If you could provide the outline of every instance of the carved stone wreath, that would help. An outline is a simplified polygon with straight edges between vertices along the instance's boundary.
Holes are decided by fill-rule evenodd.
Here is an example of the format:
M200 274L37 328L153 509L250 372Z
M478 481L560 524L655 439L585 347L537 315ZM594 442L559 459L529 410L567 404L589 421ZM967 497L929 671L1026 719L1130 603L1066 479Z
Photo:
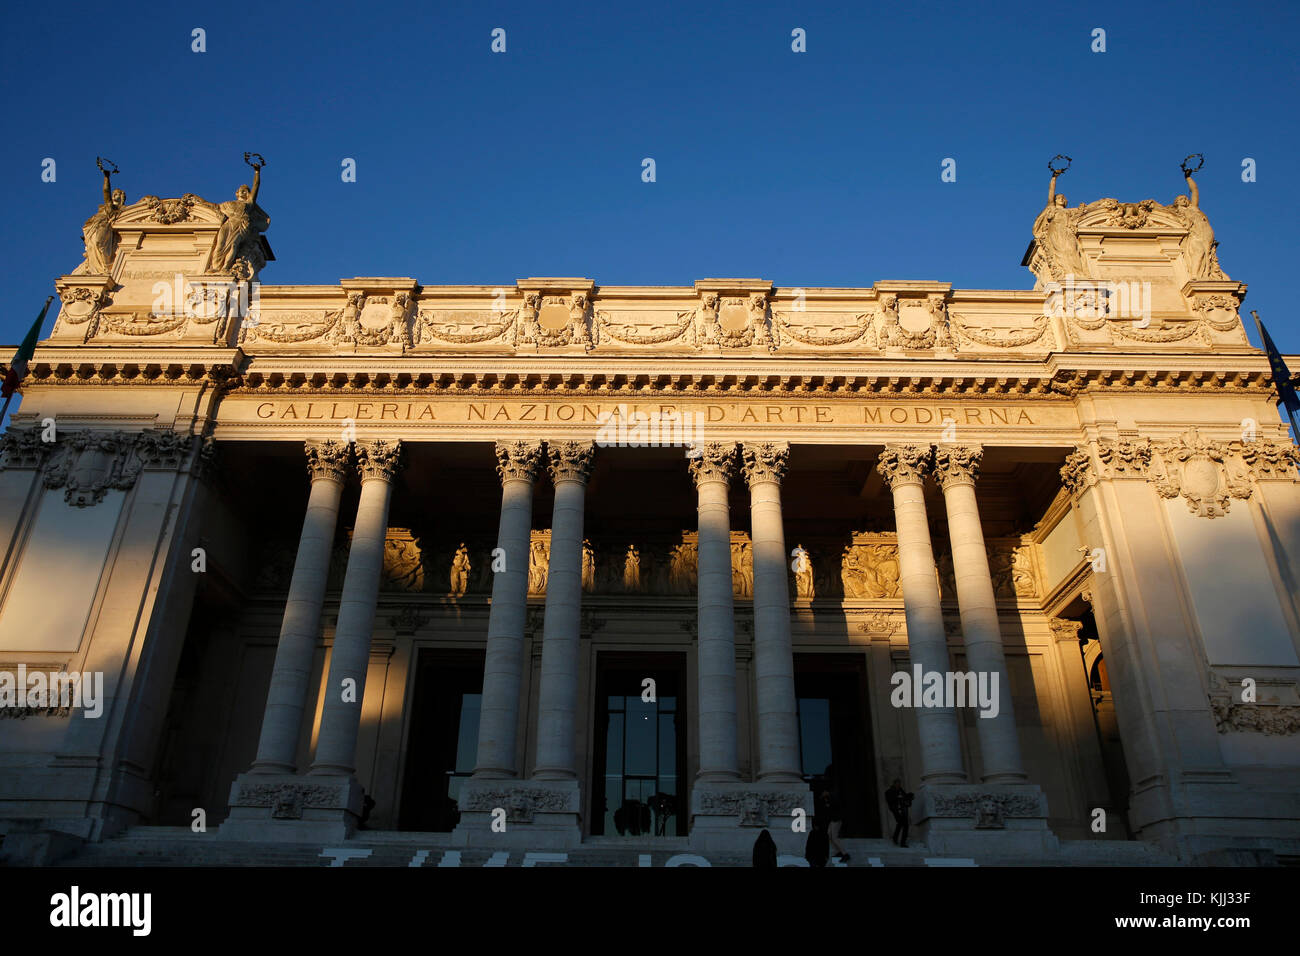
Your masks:
M1005 329L983 328L965 324L963 317L953 314L950 318L951 326L958 336L980 344L1003 348L1019 347L1034 343L1043 337L1049 326L1048 316L1035 317L1032 329Z
M187 221L190 217L192 207L197 204L204 204L203 200L195 194L186 194L180 198L164 199L154 196L143 196L140 201L151 210L148 219L163 224L171 224Z

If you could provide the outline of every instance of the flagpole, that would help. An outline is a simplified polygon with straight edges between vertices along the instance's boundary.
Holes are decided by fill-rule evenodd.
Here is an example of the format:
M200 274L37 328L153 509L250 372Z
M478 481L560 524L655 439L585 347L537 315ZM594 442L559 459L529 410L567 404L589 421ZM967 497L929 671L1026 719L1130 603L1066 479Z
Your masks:
M1269 355L1270 365L1273 370L1274 384L1278 394L1278 405L1285 407L1291 427L1292 443L1300 445L1300 428L1286 393L1288 389L1294 391L1294 382L1291 378L1288 370L1264 328L1256 310L1251 310L1251 314L1254 319L1261 338L1263 347ZM1279 381L1278 366L1287 373Z
M5 370L6 378L16 362L22 361L24 365L32 350L39 335L44 320L54 296L50 295L47 299L37 319L15 357L15 362L11 363ZM14 389L9 391L0 410L0 424L2 424L16 389L16 383ZM24 349L28 352L28 356L23 355Z

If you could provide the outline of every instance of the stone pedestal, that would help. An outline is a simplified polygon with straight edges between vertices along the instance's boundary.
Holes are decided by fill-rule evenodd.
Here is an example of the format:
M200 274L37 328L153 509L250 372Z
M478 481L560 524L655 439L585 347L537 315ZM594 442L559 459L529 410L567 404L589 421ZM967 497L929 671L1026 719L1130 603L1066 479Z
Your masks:
M770 829L779 853L803 856L812 822L814 805L812 792L805 783L760 784L709 782L696 784L691 793L689 842L693 850L739 852L751 850L762 828ZM803 830L797 833L792 827L796 820L795 809L804 809Z
M344 840L354 833L362 811L363 790L354 777L280 775L261 773L243 773L232 784L230 799L230 815L217 831L222 839L268 842L314 842Z
M471 778L464 783L459 800L461 814L459 823L451 835L452 844L480 849L513 848L540 849L576 847L582 843L581 795L577 780L512 780Z
M913 830L908 840L924 844L934 854L965 856L1029 856L1058 852L1060 842L1047 826L1047 800L1038 786L1031 784L992 784L964 785L939 783L921 785L911 808Z

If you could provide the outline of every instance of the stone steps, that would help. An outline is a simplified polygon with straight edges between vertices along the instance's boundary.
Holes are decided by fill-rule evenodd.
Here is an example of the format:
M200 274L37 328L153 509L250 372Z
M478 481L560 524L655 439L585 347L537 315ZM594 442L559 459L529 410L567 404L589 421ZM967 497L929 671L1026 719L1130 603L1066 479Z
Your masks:
M309 866L385 867L522 866L526 852L516 849L500 851L504 857L484 848L467 849L450 846L446 833L362 832L352 839L327 846L297 843L247 843L220 839L215 831L197 835L186 828L137 827L106 841L84 845L80 851L56 865L73 867L158 866L294 867ZM913 844L904 850L883 839L847 839L843 842L851 855L850 867L945 866L980 865L1161 866L1176 865L1177 861L1146 844L1120 841L1063 841L1060 853L1034 859L982 857L977 860L933 856L923 845ZM750 852L692 851L686 838L593 838L567 851L566 866L599 867L639 867L648 856L650 866L691 865L702 855L710 866L751 867ZM802 857L785 857L783 865L802 865ZM558 865L535 857L530 866Z

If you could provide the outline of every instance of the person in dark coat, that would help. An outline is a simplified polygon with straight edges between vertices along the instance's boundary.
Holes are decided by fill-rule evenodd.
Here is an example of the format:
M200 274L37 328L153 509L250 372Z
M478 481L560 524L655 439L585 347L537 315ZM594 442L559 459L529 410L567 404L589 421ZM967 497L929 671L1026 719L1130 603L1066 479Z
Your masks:
M812 867L826 867L829 859L829 842L825 826L814 823L806 841L805 858Z
M759 834L753 847L752 864L754 868L778 868L776 844L771 834L767 829L762 829Z
M822 794L828 841L829 846L833 847L841 863L848 863L851 857L839 840L839 834L842 826L843 808L843 797L838 778L833 765L828 765L824 775L826 789Z
M914 793L904 791L900 780L895 778L885 795L887 805L896 820L896 827L893 834L893 842L902 847L907 847L907 837L909 825L909 812Z

